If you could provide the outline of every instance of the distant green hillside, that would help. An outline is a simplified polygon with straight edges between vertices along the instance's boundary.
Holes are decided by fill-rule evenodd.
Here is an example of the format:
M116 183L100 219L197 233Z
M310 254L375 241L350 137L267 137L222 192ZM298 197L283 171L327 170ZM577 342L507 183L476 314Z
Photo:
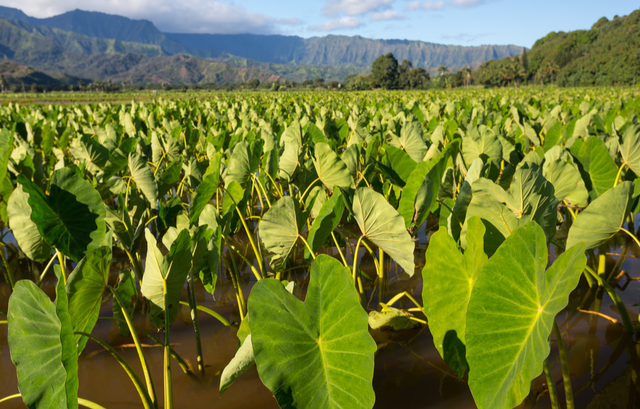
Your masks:
M39 19L28 16L18 9L0 6L0 17L18 20L34 26L41 26L76 33L95 38L109 39L155 45L160 47L166 54L186 53L186 49L180 44L168 39L149 20L135 20L120 16L97 12L90 12L79 10L75 10L48 18Z
M553 32L536 42L528 54L528 72L530 76L553 76L559 85L569 86L588 85L606 85L623 84L628 85L640 83L640 9L627 16L617 17L610 21L604 17L594 24L590 30L581 30L569 32Z
M521 83L525 81L534 84L547 84L551 83L561 86L586 86L633 85L640 84L640 9L627 16L617 17L610 21L604 17L599 20L588 30L578 30L570 32L552 32L536 42L533 47L517 59L509 58L485 62L474 75L477 82L486 86L503 86Z
M520 54L523 48L511 45L503 46L490 45L469 47L435 44L426 42L403 40L375 40L356 36L352 37L331 35L306 39L296 36L240 34L235 35L213 34L191 34L161 33L149 20L135 20L120 16L96 12L76 10L40 20L29 16L17 9L0 6L0 17L16 19L34 26L41 26L81 34L93 38L114 39L126 42L153 45L155 54L161 49L163 55L184 54L225 62L241 67L252 67L273 72L295 82L320 77L330 80L340 80L349 75L358 74L370 67L373 61L382 54L393 53L399 61L409 59L415 67L433 68L443 65L454 69L467 66L476 67L486 61ZM157 56L150 50L118 52L139 52L149 56Z
M242 82L257 78L261 81L273 81L282 78L271 72L262 72L259 68L253 67L240 68L222 62L203 59L179 54L167 56L159 46L111 39L94 38L79 34L41 26L34 26L26 22L10 19L0 19L0 58L13 61L42 71L53 78L63 78L65 74L76 77L92 80L125 80L133 84L144 84L149 82L179 84L215 83L217 84ZM50 83L43 80L39 84Z
M166 33L166 37L182 44L193 54L202 56L209 52L213 57L225 52L233 55L258 61L280 64L299 65L337 66L347 64L353 64L357 66L370 66L380 55L391 53L400 61L407 59L413 62L415 67L433 68L443 65L449 67L476 66L485 61L518 55L522 52L522 47L510 45L503 46L489 45L468 47L437 44L419 41L370 39L358 36L345 36L331 35L306 39L294 36L242 34L233 35L217 34L184 34Z

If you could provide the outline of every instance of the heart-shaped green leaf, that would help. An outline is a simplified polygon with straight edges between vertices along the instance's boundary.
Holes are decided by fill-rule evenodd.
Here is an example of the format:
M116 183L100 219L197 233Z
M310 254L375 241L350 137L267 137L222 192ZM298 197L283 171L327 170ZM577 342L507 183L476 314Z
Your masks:
M344 163L331 148L328 144L322 142L315 145L315 154L313 162L318 176L324 185L329 189L333 189L334 186L349 187L353 185L353 180L349 171Z
M168 254L164 257L157 246L155 237L149 230L145 230L145 235L147 242L147 253L144 276L142 280L141 292L151 303L150 319L157 328L165 328L165 314L167 314L168 325L172 324L177 317L181 292L187 276L191 268L191 239L187 229L181 231L172 244Z
M271 259L271 264L273 268L278 269L283 268L287 258L295 246L299 236L300 229L300 225L303 221L301 216L299 207L295 199L290 196L285 196L272 205L259 222L259 235L266 249L275 255Z
M128 162L131 177L138 187L142 192L153 208L157 207L158 199L158 185L152 170L143 157L133 153L129 155Z
M37 226L31 219L32 210L28 202L29 195L23 191L22 186L18 185L11 195L7 205L7 213L10 227L15 238L20 248L29 259L39 262L46 260L51 255L52 249L39 232Z
M45 195L35 184L22 175L18 175L18 182L22 185L22 189L29 195L28 202L31 208L31 219L36 225L43 238L51 245L75 261L79 261L88 250L99 247L104 238L106 229L105 216L105 207L99 193L93 188L89 182L84 180L68 168L58 169L53 173L49 195Z
M579 278L586 264L585 246L581 244L571 248L561 255L547 271L548 253L545 234L537 223L531 222L512 233L481 269L471 295L466 321L466 356L469 366L469 386L479 408L508 409L518 406L529 393L531 380L541 374L543 362L547 357L550 349L548 340L555 317L567 304L570 292L577 286Z
M76 345L68 310L67 298L61 280L56 288L58 296L56 302L52 303L47 295L31 281L21 280L16 285L9 301L8 314L8 341L12 360L16 368L18 379L18 386L26 407L39 409L50 408L63 408L74 409L78 407L78 369Z
M589 249L595 248L605 243L618 232L623 227L627 217L633 208L634 202L634 183L627 181L605 192L591 203L586 209L579 214L570 229L568 235L566 244L568 248L580 243L585 243L588 250Z
M368 332L367 315L360 304L348 270L336 260L326 255L319 255L312 265L307 295L304 303L287 291L279 281L272 279L261 280L253 287L248 303L252 341L258 372L262 381L274 394L280 407L293 409L318 408L372 408L375 400L372 383L376 345Z
M104 246L96 249L89 250L84 257L77 265L67 280L66 291L69 301L69 308L72 326L75 332L91 333L97 321L101 305L103 293L108 284L109 270L112 255L111 247ZM89 338L79 335L75 335L78 346L78 355L82 352Z
M454 240L447 232L446 228L442 227L430 239L425 258L426 262L422 273L424 282L422 295L424 308L436 348L445 361L461 378L468 367L466 362L457 358L465 356L465 337L467 309L474 285L482 267L488 259L484 252L484 240L485 228L480 218L474 217L468 221L467 244L464 255L460 253Z
M415 268L414 255L415 244L405 227L404 219L387 201L382 195L369 188L364 187L356 190L353 200L353 214L363 235L379 247L404 269L409 276L413 276Z

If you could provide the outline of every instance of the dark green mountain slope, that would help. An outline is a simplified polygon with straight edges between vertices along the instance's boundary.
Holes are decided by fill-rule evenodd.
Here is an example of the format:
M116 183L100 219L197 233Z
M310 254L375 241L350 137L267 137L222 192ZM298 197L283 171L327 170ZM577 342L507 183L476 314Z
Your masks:
M204 58L223 59L229 54L242 58L232 60L243 64L252 63L241 60L247 59L265 63L291 65L339 67L338 71L353 73L353 67L368 67L380 55L392 52L399 60L410 59L416 67L433 68L443 65L450 67L476 66L486 61L520 54L523 48L511 45L503 46L490 45L473 47L454 46L407 40L375 40L356 36L352 37L331 35L306 39L295 36L242 34L233 35L215 34L163 34L149 20L135 20L120 16L96 12L76 10L45 19L33 18L14 8L0 7L0 17L16 19L37 26L42 26L76 33L95 38L111 39L159 46L166 55L182 53ZM339 77L335 73L329 77Z
M10 60L42 71L55 78L64 78L63 73L73 76L93 80L126 80L130 83L144 84L150 82L180 84L213 83L237 83L257 78L263 81L271 81L281 79L278 75L261 71L258 67L239 68L226 63L177 54L170 56L165 55L160 46L110 39L94 38L79 34L41 26L35 26L22 21L0 18L0 59Z
M149 20L135 20L120 16L97 12L90 12L79 10L72 11L48 18L40 19L28 16L21 11L17 9L0 6L0 17L15 19L36 26L43 26L53 29L57 29L80 34L93 38L112 39L128 42L133 42L160 46L166 54L186 53L186 49L181 45L167 38Z
M560 85L568 86L589 85L608 85L623 84L628 85L640 83L640 9L627 16L617 17L610 21L604 17L594 24L590 30L581 30L569 32L553 32L536 42L528 53L528 74L533 79L537 77L556 81Z
M258 61L281 64L302 65L331 65L352 64L368 66L381 55L392 52L399 61L406 59L413 61L414 66L433 68L443 65L450 67L475 66L488 60L497 59L520 54L523 48L511 45L499 46L492 45L469 47L445 45L417 41L401 40L379 40L369 39L358 36L343 36L331 35L306 39L294 36L239 34L235 35L213 34L184 34L166 33L166 37L184 45L194 54L210 52L214 57L226 52L233 55Z

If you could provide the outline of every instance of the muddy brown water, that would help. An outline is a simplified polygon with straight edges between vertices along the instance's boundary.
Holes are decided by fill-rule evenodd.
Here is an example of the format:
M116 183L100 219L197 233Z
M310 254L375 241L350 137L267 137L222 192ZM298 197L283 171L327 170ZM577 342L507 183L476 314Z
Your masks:
M577 408L627 408L630 396L637 390L633 385L632 362L637 356L629 353L637 343L620 326L602 317L577 311L580 303L618 320L619 316L608 296L601 291L590 290L585 281L573 292L568 308L557 317L562 332L568 357ZM427 327L417 329L399 332L371 331L378 345L373 383L376 395L376 408L394 409L433 408L475 408L466 380L459 380L440 358ZM199 313L203 354L206 367L204 375L199 380L185 375L174 361L172 369L175 408L264 409L279 408L270 391L262 385L254 366L234 383L222 396L218 394L220 374L238 348L237 325L226 327L208 314ZM79 360L80 397L96 402L108 409L141 408L140 398L122 367L93 341L89 341ZM220 277L213 299L200 285L196 287L197 302L218 312L235 324L239 320L231 281ZM195 340L188 307L182 305L179 316L171 331L171 342L175 351L191 364L196 363ZM101 318L93 331L94 335L108 342L142 375L138 359L130 337L121 337L116 322ZM7 343L7 325L0 325L0 398L18 393L17 380ZM640 283L625 276L619 282L618 292L628 309L633 321L637 321L640 298ZM145 352L149 360L158 397L162 402L162 350L144 335L141 339L147 346ZM545 379L542 375L532 382L532 391L521 408L549 408L550 403ZM389 272L390 282L389 295L406 290L421 300L422 281L418 274L408 281ZM550 362L560 401L564 408L562 377L555 339L552 335ZM630 253L621 267L631 277L640 276L640 260ZM245 297L249 295L254 279L246 267L242 275ZM0 281L0 309L6 311L9 293L7 285ZM136 324L152 334L155 330L139 310L135 317ZM111 317L111 297L104 297L100 317ZM1 409L25 408L20 398L0 404ZM608 265L613 266L621 251L620 247L609 250ZM294 278L301 282L297 295L302 299L306 274L299 273ZM51 279L43 283L43 289L53 298L55 282ZM114 275L122 263L114 256ZM419 251L418 266L424 262L424 249ZM365 256L361 262L366 272L368 261ZM186 301L186 291L181 298Z

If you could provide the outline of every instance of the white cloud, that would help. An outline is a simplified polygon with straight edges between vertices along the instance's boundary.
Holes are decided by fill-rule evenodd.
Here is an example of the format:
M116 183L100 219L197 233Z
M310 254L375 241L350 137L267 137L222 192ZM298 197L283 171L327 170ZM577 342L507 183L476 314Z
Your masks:
M4 6L19 8L28 15L35 17L48 17L76 9L80 9L88 11L97 11L124 16L135 19L144 19L151 20L162 32L205 33L254 33L258 34L277 33L279 25L289 25L301 23L295 19L279 19L260 13L255 13L233 3L227 3L222 0L55 0L1 0L0 3Z
M345 14L351 16L357 16L382 9L388 7L396 1L394 0L326 0L326 3L323 9L324 14L328 16L336 16L341 14Z
M442 10L446 8L472 8L480 6L486 3L489 0L451 0L447 1L441 0L426 0L422 2L417 0L410 3L406 6L405 10L420 10L435 11Z
M278 24L293 26L303 25L303 21L301 19L297 18L287 18L283 19L278 19Z
M345 29L353 29L358 28L362 26L362 22L358 18L354 17L344 17L332 20L331 20L319 25L309 27L310 30L315 31L333 31Z
M390 9L380 12L375 12L371 15L370 20L373 21L380 21L397 20L401 20L406 18L406 16L395 11Z
M471 43L476 41L484 37L489 37L493 35L492 33L480 33L476 34L466 33L459 33L454 35L442 35L440 38L444 40L451 40L457 43Z
M466 8L472 8L481 5L486 1L483 0L455 0L451 1L451 7Z

